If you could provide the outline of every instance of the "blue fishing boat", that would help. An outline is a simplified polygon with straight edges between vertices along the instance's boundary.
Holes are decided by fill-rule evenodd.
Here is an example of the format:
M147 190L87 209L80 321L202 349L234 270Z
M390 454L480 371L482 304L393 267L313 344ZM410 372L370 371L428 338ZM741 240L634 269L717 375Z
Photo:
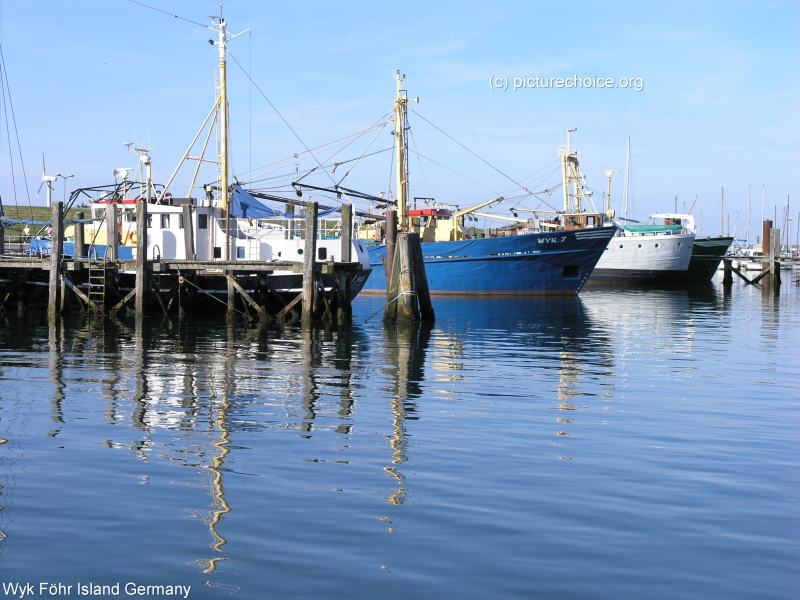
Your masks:
M511 218L485 214L479 210L505 199L501 197L453 212L449 207L433 203L426 208L408 208L408 192L407 145L404 132L408 129L406 110L409 99L401 84L403 79L398 72L395 108L395 147L397 182L397 230L417 233L420 237L428 288L432 294L477 295L577 294L581 290L618 228L604 214L584 212L582 205L573 206L572 197L577 193L579 200L584 188L573 194L565 193L565 210L556 212L551 220ZM377 293L386 292L386 244L369 246L371 276L362 291ZM480 216L514 221L515 225L506 229L507 235L480 237L471 236L464 227L465 219L476 219ZM570 161L565 154L562 158L564 173L564 189L569 190L580 182ZM384 235L379 226L360 230L361 237L379 241Z
M616 228L606 227L525 234L492 238L470 239L448 242L421 243L428 285L432 294L501 295L548 294L577 294L582 288L615 232ZM385 245L369 247L371 274L362 292L386 292Z

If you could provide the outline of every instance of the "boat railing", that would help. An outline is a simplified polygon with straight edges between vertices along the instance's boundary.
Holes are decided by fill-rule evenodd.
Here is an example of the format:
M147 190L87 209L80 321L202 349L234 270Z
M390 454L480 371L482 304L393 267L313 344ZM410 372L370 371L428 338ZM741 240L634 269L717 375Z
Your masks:
M283 234L283 239L305 239L305 221L288 219L257 219L237 218L232 220L232 229L241 232L245 237L256 238ZM341 222L333 219L319 219L317 239L337 239L341 237ZM218 220L220 228L224 231L225 225L224 218Z

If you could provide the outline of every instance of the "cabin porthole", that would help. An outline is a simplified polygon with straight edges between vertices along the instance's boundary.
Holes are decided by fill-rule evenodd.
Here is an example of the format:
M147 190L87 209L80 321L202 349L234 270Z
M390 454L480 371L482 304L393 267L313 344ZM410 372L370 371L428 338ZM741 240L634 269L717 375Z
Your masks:
M303 249L301 248L300 247L297 251L298 255L302 255L303 253Z
M640 244L637 246L640 248L642 248L642 245Z
M655 248L658 248L659 246L659 245L657 242L655 245Z

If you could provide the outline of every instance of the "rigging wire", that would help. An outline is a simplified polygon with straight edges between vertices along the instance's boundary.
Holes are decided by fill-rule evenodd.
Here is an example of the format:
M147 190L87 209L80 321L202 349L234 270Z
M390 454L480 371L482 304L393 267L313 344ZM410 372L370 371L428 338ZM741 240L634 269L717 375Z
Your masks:
M463 175L439 163L428 157L423 155L415 150L412 151L420 157L424 158L429 161L474 184L490 192L497 197L503 195L487 187L474 181ZM529 192L530 195L534 195L532 194Z
M345 174L339 181L336 185L339 186L350 173L357 165L374 143L377 139L379 135L383 132L387 124L392 121L386 121L379 131L357 159L355 159L355 163ZM346 163L337 163L334 168L334 171L337 166ZM352 162L350 161L344 161L347 162Z
M2 78L1 82L3 103L5 107L6 93L8 94L8 106L10 106L13 125L17 142L17 149L19 156L23 177L23 182L26 193L31 216L33 219L33 210L29 190L27 184L27 179L21 147L18 130L8 76L1 44L0 46L0 71L2 71ZM11 163L12 183L15 203L18 203L17 198L16 181L14 168L13 155L11 147L11 138L8 125L8 110L6 110L4 115L9 148L9 155Z
M257 167L253 169L239 173L238 177L281 163L288 161L292 164L309 158L311 154L307 152L291 155ZM369 132L378 127L377 123L360 132L353 133L338 139L312 148L311 151L321 150L336 145L354 137L358 137ZM305 155L309 155L299 158L299 155ZM278 169L273 169L271 172Z
M128 0L131 2L151 9L162 13L172 17L180 19L207 29L214 29L206 25L187 19L176 14L170 13L168 12L143 3L136 0Z
M531 195L534 194L523 185L519 183L509 176L498 169L454 138L445 132L437 126L426 119L417 111L411 108L408 108L423 120L473 155L480 160L516 185Z
M413 131L409 128L409 132L413 146L414 146L414 150L417 155L420 166L420 170L423 176L423 180L425 181L426 187L428 193L428 197L434 197L430 189L428 181L421 160L421 158L417 150L415 139L413 135Z
M242 66L232 53L228 50L228 54L234 61L243 73L272 108L275 112L298 140L303 146L307 152L311 153L309 148L275 106L257 84L243 68ZM335 181L330 173L326 172L331 181L335 186ZM311 154L317 162L321 169L322 165L319 161L316 156L316 155ZM352 200L348 197L346 193L342 191L343 195L348 199L352 205Z
M296 183L312 172L318 169L320 167L314 167L314 168L302 171L303 176L298 179L295 179L295 173L282 174L271 177L266 177L255 179L245 180L249 183L254 183L285 178L287 179L291 178ZM393 148L385 148L385 149L373 152L359 157L337 163L323 165L323 168L327 168L331 166L338 166L359 160L363 157L368 157L393 150ZM263 174L265 175L278 171L289 165L284 165Z

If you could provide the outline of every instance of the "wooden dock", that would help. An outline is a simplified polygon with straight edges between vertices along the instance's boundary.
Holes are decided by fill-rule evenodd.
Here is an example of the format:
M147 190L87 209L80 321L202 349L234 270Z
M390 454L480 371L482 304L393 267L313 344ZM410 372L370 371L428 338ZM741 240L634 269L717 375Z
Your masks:
M343 322L351 317L351 283L362 267L359 262L351 262L352 207L344 204L342 212L341 262L315 262L317 235L317 203L309 203L307 210L304 262L274 261L208 261L147 258L147 203L137 204L137 251L135 260L119 260L116 255L116 245L107 246L104 258L86 257L83 226L77 224L75 238L76 256L63 256L63 203L54 202L52 209L51 256L40 257L0 254L0 311L7 311L15 302L18 311L26 311L30 304L46 304L49 316L61 315L76 306L87 312L104 316L131 311L137 318L159 313L167 315L207 309L224 310L229 318L240 316L285 322L301 320L304 324L319 320ZM189 231L185 238L187 256L194 257L193 240Z

